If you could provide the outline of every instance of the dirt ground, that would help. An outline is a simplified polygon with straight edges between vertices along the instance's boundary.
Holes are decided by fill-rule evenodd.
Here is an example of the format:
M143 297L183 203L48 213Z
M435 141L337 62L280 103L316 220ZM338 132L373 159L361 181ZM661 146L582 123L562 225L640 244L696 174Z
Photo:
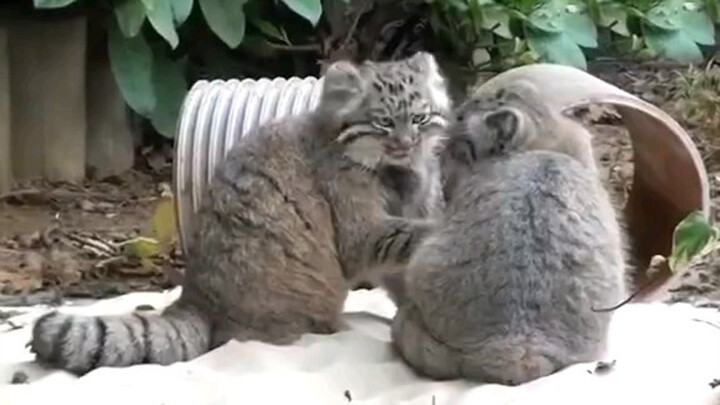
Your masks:
M80 184L36 182L20 185L12 191L0 196L0 306L21 305L58 302L64 297L100 298L135 291L158 290L173 285L174 269L183 266L176 251L158 257L148 266L140 258L126 253L120 247L121 243L140 236L153 237L152 215L162 195L170 190L171 175L169 161L157 170L138 168L119 176L97 181L88 180Z
M180 252L176 245L170 254L161 255L149 266L140 259L123 254L118 247L122 242L141 236L152 237L151 217L161 195L169 190L171 179L171 156L166 145L163 151L146 151L138 156L138 168L124 175L98 181L88 180L81 184L35 183L20 185L13 191L0 197L0 306L6 306L61 302L63 298L99 298L135 291L159 290L174 285L183 266ZM616 205L622 206L632 185L632 147L625 131L614 117L592 110L582 114L595 136L595 148L606 183ZM627 68L597 69L592 73L661 107L673 115L671 69L633 67ZM689 301L704 304L710 300L720 301L720 261L715 255L703 261L684 276L666 299L672 301ZM708 156L707 164L712 185L713 208L720 202L720 167L708 151L708 141L702 133L690 128L691 132L703 156Z

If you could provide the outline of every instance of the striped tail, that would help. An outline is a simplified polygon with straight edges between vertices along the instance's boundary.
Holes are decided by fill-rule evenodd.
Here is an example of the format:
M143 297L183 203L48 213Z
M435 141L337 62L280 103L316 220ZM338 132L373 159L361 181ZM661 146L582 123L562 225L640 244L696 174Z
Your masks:
M210 331L210 323L198 310L186 303L177 301L160 314L135 313L115 316L83 316L63 314L56 311L43 315L35 322L32 332L32 340L29 345L39 362L79 374L83 374L102 366L121 367L145 363L152 363L165 365L179 361L189 360L209 351Z

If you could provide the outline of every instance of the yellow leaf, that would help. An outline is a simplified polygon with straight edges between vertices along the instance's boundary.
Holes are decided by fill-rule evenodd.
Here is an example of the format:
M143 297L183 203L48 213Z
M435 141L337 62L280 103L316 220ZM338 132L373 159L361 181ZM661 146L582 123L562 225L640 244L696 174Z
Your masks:
M154 235L158 242L162 251L167 252L177 235L177 228L174 201L172 195L161 197L160 201L156 207L152 218Z
M121 244L123 254L127 256L143 259L149 258L158 255L160 252L160 247L158 241L150 238L139 237L132 239Z

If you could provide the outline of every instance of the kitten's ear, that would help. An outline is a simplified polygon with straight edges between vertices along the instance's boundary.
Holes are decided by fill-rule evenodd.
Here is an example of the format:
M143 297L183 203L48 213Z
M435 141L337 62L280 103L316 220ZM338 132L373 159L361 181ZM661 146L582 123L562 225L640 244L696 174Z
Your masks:
M430 53L421 51L415 54L407 60L408 65L415 69L416 71L421 72L426 79L428 87L430 92L430 96L437 107L443 111L450 111L452 104L448 94L446 82L434 56Z
M324 81L321 99L318 108L327 113L331 113L337 117L341 117L358 107L365 97L366 91L366 82L357 67L351 63L346 61L338 61L328 67L324 76Z
M500 109L487 114L484 119L488 129L494 137L494 145L497 150L504 151L509 147L518 133L520 124L520 118L517 112L510 109Z

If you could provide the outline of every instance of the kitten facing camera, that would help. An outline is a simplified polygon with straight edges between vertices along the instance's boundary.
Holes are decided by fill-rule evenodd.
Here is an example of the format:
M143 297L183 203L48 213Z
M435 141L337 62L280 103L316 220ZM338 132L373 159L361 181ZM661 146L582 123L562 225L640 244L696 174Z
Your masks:
M411 58L393 62L353 64L342 61L331 65L326 72L321 100L315 111L269 123L242 137L219 165L195 219L194 232L190 237L181 297L160 314L135 313L117 316L82 317L53 311L39 318L33 326L31 348L39 361L80 374L102 366L127 366L143 363L167 364L189 360L232 339L290 344L306 333L332 333L342 328L340 317L349 288L382 283L384 272L403 269L416 246L435 224L432 214L441 202L437 148L445 132L450 106L444 82L432 55L420 52Z

